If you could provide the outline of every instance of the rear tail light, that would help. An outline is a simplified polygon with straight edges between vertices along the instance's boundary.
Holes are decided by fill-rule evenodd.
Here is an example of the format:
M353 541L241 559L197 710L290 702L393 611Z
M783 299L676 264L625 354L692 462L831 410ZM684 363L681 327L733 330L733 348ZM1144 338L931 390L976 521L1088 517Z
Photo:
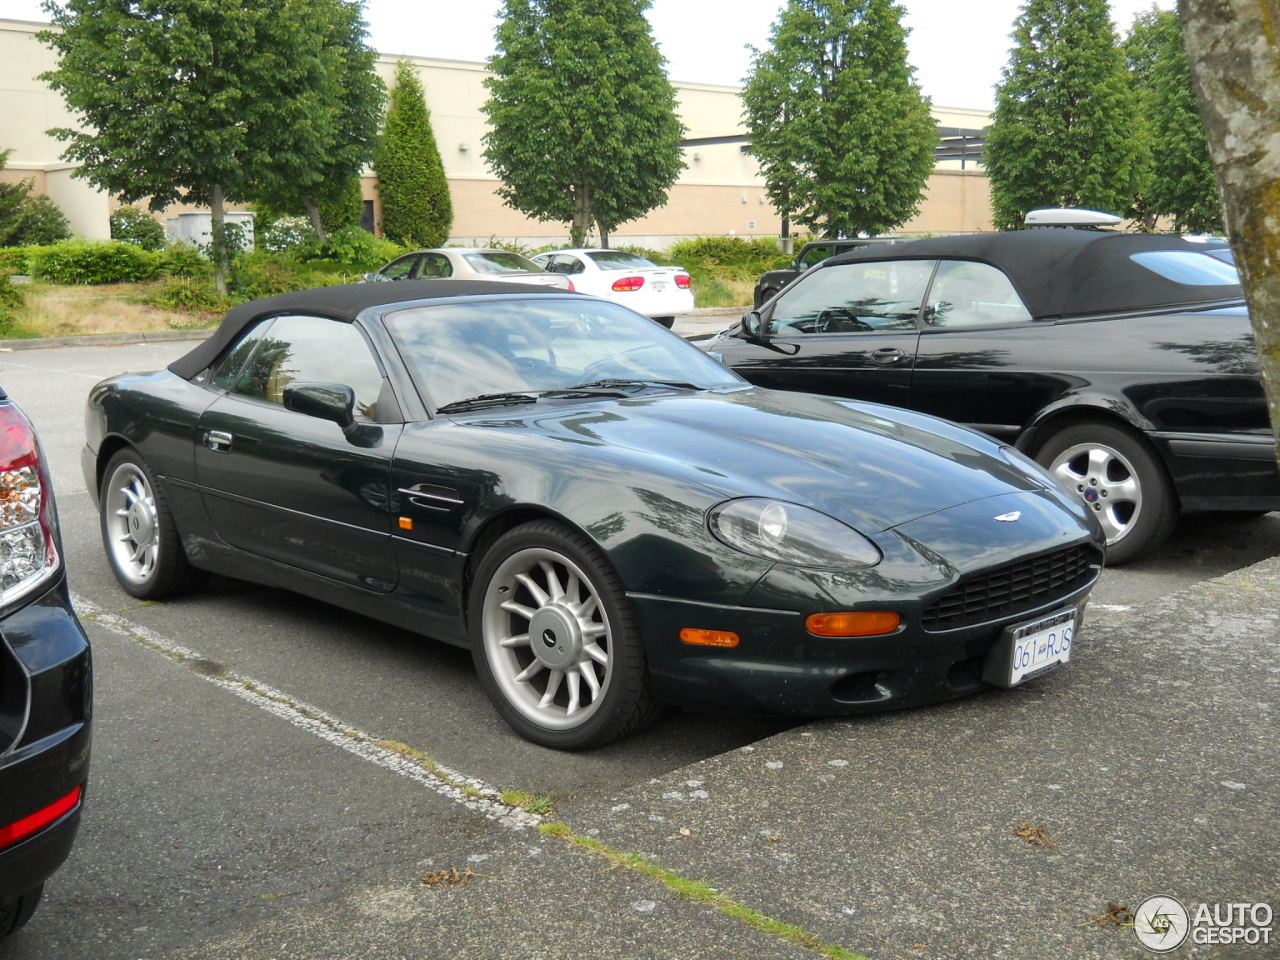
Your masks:
M57 570L59 563L55 530L56 520L51 489L33 429L21 411L11 403L0 403L0 605L6 605L39 586Z
M573 283L571 279L567 280L568 286L568 291L573 292L577 291Z
M678 288L683 289L689 289L691 286L691 279L689 275L685 274L677 274L675 277L675 283Z
M78 786L73 791L54 803L16 822L0 827L0 848L13 845L24 838L45 828L76 808L80 804L83 788Z
M612 289L617 292L633 292L640 289L645 283L644 278L639 276L630 276L615 281L612 285Z

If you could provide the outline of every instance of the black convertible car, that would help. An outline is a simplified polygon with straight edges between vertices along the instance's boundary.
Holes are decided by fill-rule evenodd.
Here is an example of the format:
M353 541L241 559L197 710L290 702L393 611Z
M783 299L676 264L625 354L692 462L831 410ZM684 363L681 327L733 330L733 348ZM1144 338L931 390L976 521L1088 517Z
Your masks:
M1276 448L1259 376L1257 355L1239 280L1224 242L1090 230L1055 229L930 239L840 254L812 270L734 327L702 344L748 380L762 386L881 402L958 421L1016 446L1042 463L1097 516L1106 532L1108 564L1125 562L1155 548L1170 531L1180 511L1264 512L1280 508Z
M192 585L203 570L297 591L472 650L482 684L504 718L526 738L561 749L594 746L638 729L664 705L833 715L922 703L1022 681L1067 661L1089 590L1101 570L1102 536L1089 511L1016 450L946 422L873 404L757 389L680 338L618 304L542 288L430 280L321 289L251 303L235 308L212 338L161 372L113 377L89 395L84 468L89 487L98 492L104 545L121 586L137 597L159 598Z

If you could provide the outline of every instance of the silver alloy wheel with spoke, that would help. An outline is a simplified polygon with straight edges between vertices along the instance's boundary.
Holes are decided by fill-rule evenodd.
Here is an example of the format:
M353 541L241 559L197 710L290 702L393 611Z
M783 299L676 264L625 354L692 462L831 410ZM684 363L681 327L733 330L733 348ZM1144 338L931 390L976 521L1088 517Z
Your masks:
M1141 514L1143 491L1139 476L1132 463L1117 450L1104 444L1095 442L1074 444L1056 455L1048 469L1066 489L1073 491L1083 499L1102 525L1108 546L1122 539L1133 529Z
M154 576L159 555L159 525L154 493L146 476L138 466L124 461L110 476L103 490L103 520L112 561L120 575L131 582L140 585L145 584Z
M485 586L481 627L484 653L494 678L505 699L528 720L551 730L569 730L579 727L596 713L608 692L613 673L611 625L595 585L579 566L560 552L544 547L531 547L514 552L498 568Z

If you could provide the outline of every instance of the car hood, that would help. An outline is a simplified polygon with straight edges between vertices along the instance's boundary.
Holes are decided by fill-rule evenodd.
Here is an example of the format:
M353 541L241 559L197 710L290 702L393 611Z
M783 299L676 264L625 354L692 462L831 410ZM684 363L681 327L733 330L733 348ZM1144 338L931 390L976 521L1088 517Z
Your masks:
M864 533L873 533L962 504L1019 491L1054 489L1048 475L1022 465L989 439L944 421L894 408L797 393L750 388L713 392L645 395L632 399L551 408L522 408L520 415L470 424L523 430L575 446L552 454L565 470L574 470L575 450L603 446L637 473L675 473L723 497L769 497L809 506L853 525Z

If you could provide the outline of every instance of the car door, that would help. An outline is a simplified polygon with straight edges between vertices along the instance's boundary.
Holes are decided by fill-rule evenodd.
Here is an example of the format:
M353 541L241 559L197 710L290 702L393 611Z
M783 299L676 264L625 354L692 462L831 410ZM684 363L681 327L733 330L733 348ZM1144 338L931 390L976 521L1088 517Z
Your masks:
M1053 322L1034 320L1007 276L993 265L974 261L941 260L928 295L912 381L910 407L968 425L1003 439L1014 439L1036 411L1069 388L1069 376L1059 372L1063 360L1052 356Z
M377 422L379 404L395 406L378 363L356 325L316 316L282 316L268 319L247 333L214 367L208 382L221 395L201 414L196 437L196 477L212 525L220 539L243 550L336 580L378 591L393 590L398 578L390 531L390 460L403 425ZM286 409L282 403L285 385L305 382L341 383L351 387L356 397L355 424L346 431L333 422Z
M715 346L727 365L753 383L770 388L802 391L907 406L918 337L918 319L935 260L858 261L821 267L804 275L779 295L762 318L767 335L757 339L736 338L722 341Z

